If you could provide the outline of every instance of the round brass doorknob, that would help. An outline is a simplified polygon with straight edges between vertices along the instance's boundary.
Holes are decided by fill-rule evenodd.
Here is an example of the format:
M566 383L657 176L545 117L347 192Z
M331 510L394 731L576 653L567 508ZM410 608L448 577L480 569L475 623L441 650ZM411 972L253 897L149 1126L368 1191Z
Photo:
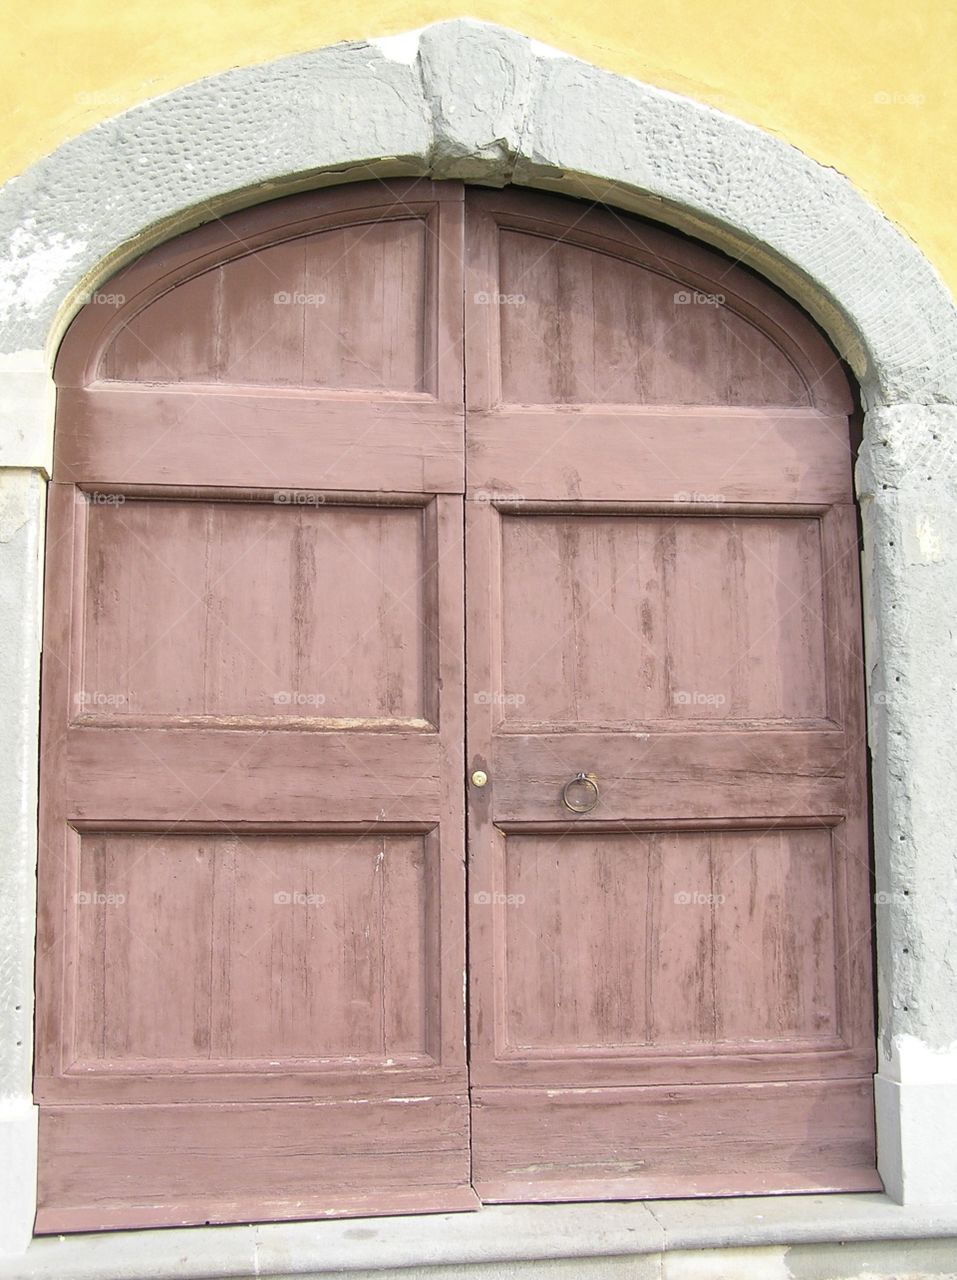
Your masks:
M594 809L600 799L600 793L597 776L593 773L580 772L562 788L562 801L566 808L575 813L584 813Z

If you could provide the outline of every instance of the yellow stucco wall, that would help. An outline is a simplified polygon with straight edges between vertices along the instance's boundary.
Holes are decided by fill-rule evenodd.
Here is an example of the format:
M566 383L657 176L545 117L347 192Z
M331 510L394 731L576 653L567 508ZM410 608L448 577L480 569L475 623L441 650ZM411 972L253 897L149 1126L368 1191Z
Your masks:
M72 0L4 0L0 78L0 181L20 171L64 140L136 103L214 72L348 39L391 34L463 14L506 25L591 62L700 100L764 128L845 174L922 248L957 295L957 242L952 227L957 198L957 169L950 153L957 131L957 93L953 65L957 42L957 4L952 0L629 0L471 0L466 9L454 0L353 0L335 5L315 0Z

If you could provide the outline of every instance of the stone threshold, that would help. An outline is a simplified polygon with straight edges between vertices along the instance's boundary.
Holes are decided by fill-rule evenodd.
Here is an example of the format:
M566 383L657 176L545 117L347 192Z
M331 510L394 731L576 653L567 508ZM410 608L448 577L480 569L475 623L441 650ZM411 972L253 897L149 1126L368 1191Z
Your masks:
M867 1193L608 1203L486 1206L476 1212L268 1224L107 1232L83 1235L36 1237L22 1255L0 1257L0 1278L7 1280L203 1280L292 1277L496 1263L513 1265L551 1259L582 1260L617 1259L626 1269L607 1274L639 1275L639 1260L688 1251L901 1241L954 1239L954 1270L957 1274L957 1204L915 1207L898 1205L883 1193ZM525 1273L525 1266L501 1274Z

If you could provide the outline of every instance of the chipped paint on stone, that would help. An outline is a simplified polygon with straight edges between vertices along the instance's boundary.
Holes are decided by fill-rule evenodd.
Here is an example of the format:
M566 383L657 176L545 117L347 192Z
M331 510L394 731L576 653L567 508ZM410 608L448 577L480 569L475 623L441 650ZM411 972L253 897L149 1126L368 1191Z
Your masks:
M18 309L31 309L40 305L68 278L68 270L81 260L88 246L85 241L73 238L65 231L39 228L36 219L30 217L13 227L8 239L6 252L0 260L0 322L6 322Z
M424 28L420 28L399 34L369 39L369 44L380 52L386 59L410 66L414 65L418 55L420 38Z
M896 1080L918 1084L957 1084L957 1040L938 1048L932 1048L913 1035L904 1034L893 1037L888 1065L888 1075Z
M916 565L937 563L945 559L945 551L940 535L937 530L932 516L927 513L917 515L905 539L905 546L909 563Z

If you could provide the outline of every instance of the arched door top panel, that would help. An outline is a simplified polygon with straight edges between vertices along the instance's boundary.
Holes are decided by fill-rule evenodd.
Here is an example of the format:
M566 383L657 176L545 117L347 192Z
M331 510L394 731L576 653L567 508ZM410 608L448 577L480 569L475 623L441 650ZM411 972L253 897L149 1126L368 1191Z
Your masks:
M61 387L107 382L261 385L435 395L438 334L434 325L439 204L464 198L461 183L375 182L281 199L209 224L147 254L100 289L98 297L119 300L113 311L96 302L79 314L57 361L56 378ZM558 197L469 189L468 199L497 218L501 293L486 300L499 316L506 359L498 375L506 402L811 406L848 412L848 387L835 355L814 325L774 289L723 255L638 219ZM603 338L589 349L578 341L574 326Z
M468 192L469 207L483 219L483 230L470 247L487 272L494 265L499 291L490 297L491 331L503 358L491 372L491 403L808 407L845 414L851 409L851 395L838 359L811 321L777 291L732 260L678 234L603 207L509 189Z
M310 233L243 254L181 282L146 305L118 330L99 360L98 377L110 381L237 384L391 390L410 394L433 391L435 363L426 361L429 333L427 300L430 248L427 218L412 214L368 222L358 221Z
M84 386L100 381L296 386L443 394L436 382L437 326L438 252L443 240L440 210L444 204L462 205L462 185L416 180L393 183L371 182L280 199L207 224L154 249L113 277L75 318L55 363L58 386ZM237 342L235 332L254 335L255 342Z
M149 253L116 276L78 316L63 342L56 366L58 416L54 463L55 479L95 484L196 485L431 493L463 491L462 281L463 187L422 181L393 184L370 183L284 199L200 228Z

